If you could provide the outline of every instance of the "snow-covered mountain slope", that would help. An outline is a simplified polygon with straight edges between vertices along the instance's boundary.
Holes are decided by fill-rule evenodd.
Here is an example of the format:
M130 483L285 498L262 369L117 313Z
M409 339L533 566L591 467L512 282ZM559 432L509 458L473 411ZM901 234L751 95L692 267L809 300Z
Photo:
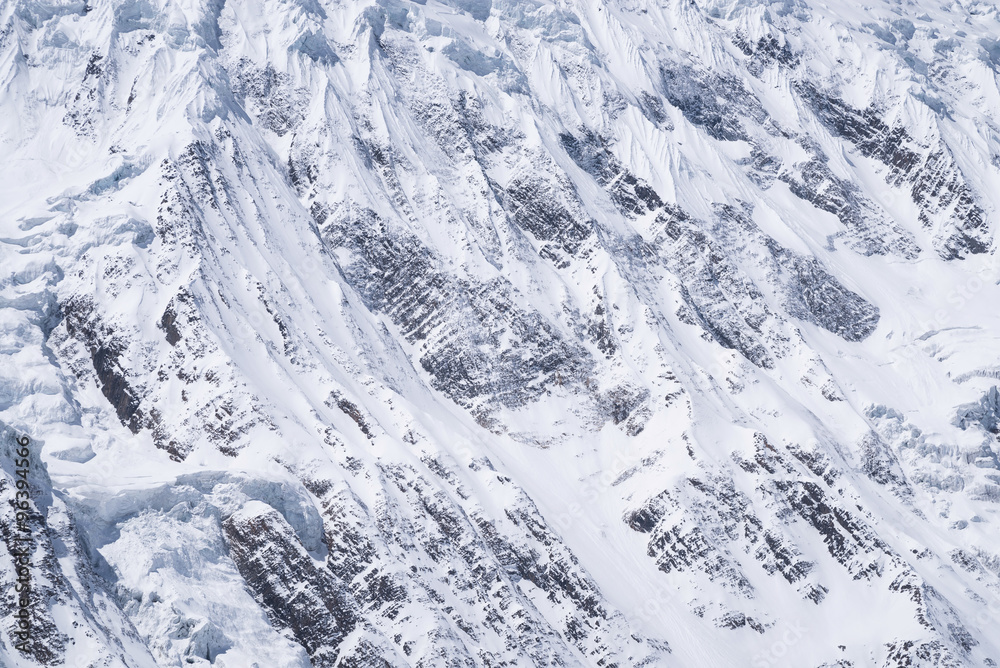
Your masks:
M626 0L211 0L8 0L0 4L0 419L3 437L0 666L335 666L990 666L1000 661L1000 394L1000 256L996 255L1000 182L1000 12L989 2ZM18 646L20 530L32 536L31 642ZM17 517L19 469L31 479L29 508ZM18 461L16 437L31 439L31 465Z

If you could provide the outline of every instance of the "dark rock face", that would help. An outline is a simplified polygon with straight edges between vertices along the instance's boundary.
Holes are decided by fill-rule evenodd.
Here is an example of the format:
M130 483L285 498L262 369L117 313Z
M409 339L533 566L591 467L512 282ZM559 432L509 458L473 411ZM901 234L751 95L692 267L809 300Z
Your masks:
M771 334L773 343L780 348L786 341L785 336L766 327L774 318L761 291L730 260L719 245L706 234L701 224L679 209L668 208L656 218L659 229L655 242L664 261L685 283L685 300L690 308L689 314L685 314L687 322L700 323L713 338L724 347L737 349L749 360L760 367L769 368L774 365L773 352L765 341Z
M733 207L719 207L717 214L726 226L714 228L716 240L706 233L707 225L692 218L682 211L668 207L656 218L659 231L655 241L665 264L685 280L686 296L693 318L704 323L706 330L723 346L737 349L752 362L765 368L773 366L773 355L782 355L789 338L778 327L779 317L768 308L763 291L744 274L724 249L736 243L736 238L753 240L760 248L753 260L768 266L777 284L765 287L777 291L791 315L812 322L850 341L864 340L878 323L878 309L842 285L819 265L815 258L802 257L782 247L761 232L746 214Z
M909 139L904 128L890 128L881 118L876 109L871 107L864 110L855 109L837 97L825 94L808 82L800 83L800 92L811 105L819 117L832 131L854 143L864 155L873 157L903 173L907 173L919 164L919 156L904 145Z
M497 185L494 189L503 194L507 201L503 201L504 209L513 212L513 220L520 228L529 232L538 239L552 244L543 246L541 255L552 261L560 268L569 267L568 262L560 258L555 249L559 249L568 256L574 256L579 252L583 244L592 234L592 221L578 221L568 209L559 204L559 194L568 190L572 192L573 185L567 181L554 187L547 182L526 177L515 179L504 189Z
M877 561L861 564L864 555L874 551L887 549L873 534L873 533L844 508L829 504L826 494L820 486L808 481L783 481L776 484L777 491L781 493L795 512L820 535L831 556L848 569L857 577L869 578L881 574Z
M750 59L747 65L748 71L755 76L759 77L766 68L775 64L791 68L795 68L801 60L792 50L787 41L781 40L773 34L760 37L756 43L752 43L746 34L738 29L733 39L733 43Z
M775 448L761 433L755 437L756 455L752 461L733 454L743 474L731 477L724 474L709 480L691 478L675 488L662 492L623 518L631 529L649 536L648 552L663 572L679 580L694 578L689 573L702 572L723 591L736 594L749 605L758 596L752 581L759 581L757 570L769 576L777 576L803 598L820 606L830 590L815 571L815 564L830 557L855 579L881 580L887 576L909 573L901 560L864 521L846 508L843 499L832 496L827 482L804 477L782 449ZM736 629L748 626L764 634L770 624L749 614L751 609L744 611L723 609L714 622L721 628ZM815 532L830 555L810 554L800 531ZM744 475L751 477L755 495L761 494L767 500L762 506L740 490ZM815 461L798 448L787 449L800 461ZM947 624L941 619L927 626L942 631ZM916 615L927 617L927 608L917 605ZM896 584L881 582L892 591L900 591ZM780 587L774 580L766 580L770 588ZM750 558L750 566L739 557L744 554ZM949 616L946 605L938 615ZM694 611L705 615L704 604ZM760 515L752 508L767 509Z
M843 287L812 258L799 257L763 235L747 216L730 206L719 207L720 220L738 225L711 229L677 207L665 204L647 184L622 168L602 140L593 135L578 137L562 135L563 145L574 161L604 187L624 215L632 217L658 211L652 245L637 251L629 251L629 262L647 262L652 253L657 253L666 267L682 280L685 301L689 308L682 316L683 321L700 324L711 337L725 347L737 349L752 362L765 368L773 366L773 356L782 354L789 338L778 330L778 317L769 311L762 292L727 256L726 249L745 242L745 233L766 247L775 276L789 276L782 289L792 315L812 321L848 340L862 340L871 333L878 321L878 311L858 295Z
M861 341L868 337L875 329L879 320L878 308L870 304L857 294L847 289L834 278L813 258L793 257L789 263L794 272L788 286L792 314L805 320L809 320L849 341Z
M971 652L980 644L962 622L957 609L881 538L860 505L855 513L844 491L839 472L797 446L775 447L759 432L754 439L756 452L751 460L733 452L733 459L743 473L700 479L691 478L654 496L622 519L632 530L649 536L648 551L662 571L678 581L693 580L690 573L700 571L725 591L738 594L749 603L756 597L753 582L759 582L757 569L769 575L778 575L805 599L821 605L830 590L814 567L828 557L811 551L802 531L818 536L831 560L839 564L853 580L866 580L909 601L913 607L914 619L932 635L887 644L889 658L884 665L965 665ZM862 466L874 482L902 487L906 484L897 461L876 461L869 444ZM736 629L748 626L763 633L769 628L767 620L755 620L749 611L728 610L713 620L721 628ZM960 551L952 554L952 561L974 574L986 571L980 558ZM739 490L753 488L752 496L762 495L768 502L755 504L751 496ZM705 602L692 609L701 616L707 613ZM814 478L797 467L795 460L808 466ZM750 563L737 557L742 553L753 557ZM772 579L767 586L779 587ZM728 600L716 594L716 601Z
M500 279L490 284L453 277L440 268L440 261L414 236L401 231L387 234L382 222L371 212L363 212L361 216L336 223L328 222L324 232L332 247L348 249L354 253L351 263L344 267L345 275L373 311L387 314L407 341L427 351L419 356L419 363L432 377L434 386L462 405L473 409L488 397L510 407L520 407L541 393L559 377L566 383L578 383L591 365L588 352L566 340L540 313L520 310L510 293L510 286Z
M708 134L715 139L727 141L748 140L749 136L744 124L748 122L761 125L770 120L767 113L756 96L749 90L741 79L732 75L726 76L698 70L693 67L670 63L660 67L664 95L671 104L679 109L690 122L705 129Z
M909 187L909 195L920 210L919 218L924 227L944 226L935 238L935 250L946 260L989 251L989 228L985 213L945 144L922 148L903 126L889 127L874 106L859 111L807 81L798 83L796 90L821 123L835 135L852 143L863 156L875 159L886 166L885 180L892 187ZM695 67L667 64L660 66L665 98L691 122L718 140L751 142L750 177L763 187L769 187L778 172L775 159L768 156L761 143L767 135L788 137L790 133L777 127L754 94L738 76L705 73ZM851 245L864 254L898 254L911 259L920 251L911 236L892 222L884 211L854 185L832 173L822 152L812 147L816 157L779 174L795 195L840 218L851 237ZM794 70L798 62L786 43L781 44L773 37L760 39L754 46L737 34L736 43L751 59L747 69L756 77L771 62Z
M690 309L683 316L687 322L700 324L720 345L738 350L753 363L766 368L773 366L773 355L781 355L788 341L787 335L777 332L779 317L768 309L761 288L754 284L728 256L727 249L745 244L747 236L767 249L767 259L779 283L791 315L812 321L850 341L863 340L873 331L878 321L878 310L855 293L843 287L812 258L799 256L783 248L761 232L747 215L731 205L715 207L723 224L712 228L675 206L665 204L652 188L620 165L603 140L592 134L580 136L564 135L560 139L573 160L603 187L625 216L634 217L652 212L657 214L652 245L638 252L631 252L630 261L646 261L650 254L657 253L662 263L683 282L685 301Z
M887 646L888 655L882 668L890 668L898 666L911 666L928 665L957 668L961 665L951 652L939 641L934 641L921 643L908 640L892 643Z
M873 158L887 166L886 182L894 186L909 186L912 199L920 209L920 221L926 227L933 225L935 219L944 217L950 229L935 242L937 252L945 259L961 258L967 255L984 253L989 250L989 229L984 212L977 202L961 171L945 145L921 149L904 127L888 127L874 107L858 110L836 97L821 91L810 82L799 83L799 92L824 124L836 135L854 144L862 155Z
M755 261L767 267L775 277L784 300L784 305L790 315L814 323L848 341L862 341L876 329L879 318L878 308L844 286L813 257L800 255L783 247L762 232L751 219L748 211L731 206L716 207L716 213L722 225L715 232L731 245L737 244L736 230L741 230L767 252L754 256Z
M690 68L665 67L661 68L667 97L691 123L701 127L715 139L748 141L752 147L750 159L745 161L749 168L748 175L765 190L778 178L787 183L796 196L838 217L850 236L850 246L865 254L898 254L908 258L916 257L919 250L912 237L890 220L883 211L851 183L834 175L827 165L827 157L807 138L798 139L816 157L791 169L782 170L781 160L770 155L760 144L767 135L790 136L787 132L776 126L755 95L740 78L706 74ZM780 48L773 37L769 39L761 38L756 50L745 44L740 47L755 58L752 72L769 60L793 67L796 61L786 44ZM836 128L845 132L864 126L865 133L872 133L871 126L864 123L881 123L873 113L864 119L853 119L853 123L840 123ZM889 164L906 166L906 161L900 157ZM761 137L750 129L764 130ZM872 149L869 143L861 151ZM905 136L901 130L897 138Z
M328 570L315 566L311 557L297 540L292 529L276 511L267 507L259 513L240 512L225 520L222 525L233 560L247 584L263 607L268 611L273 624L290 630L298 642L305 647L314 666L322 668L336 666L341 644L359 622L353 604L341 582Z
M764 190L770 188L778 178L782 165L782 159L771 155L759 147L754 146L749 157L742 159L737 163L746 167L748 177L759 187Z
M751 511L751 499L737 490L733 480L720 477L710 483L695 479L687 480L687 486L672 493L663 492L627 518L627 522L634 530L651 534L648 550L650 555L656 557L659 568L665 572L700 570L727 589L749 600L756 597L754 588L733 555L742 552L752 555L767 575L778 573L789 585L794 585L801 595L818 603L824 596L825 588L809 576L813 569L813 563L804 557L788 534L778 525L768 526L769 520L760 518ZM664 518L669 515L676 521L682 517L678 512L685 508L698 518L696 527L687 527L689 520L671 526ZM685 499L682 504L673 498L676 493ZM793 500L793 507L808 507L809 504L798 504ZM775 491L782 493L786 491L779 486Z
M826 156L819 152L814 158L779 176L796 196L837 217L849 233L851 247L866 255L876 254L881 255L894 254L910 259L917 257L919 248L909 234L887 219L884 213L855 186L834 175L828 166Z
M600 186L607 189L612 200L625 215L634 217L659 208L664 204L655 191L647 184L624 168L609 149L607 141L591 132L587 131L582 136L578 137L565 133L560 136L560 142L569 155L578 166L593 177Z
M121 423L136 434L143 425L143 417L139 410L139 394L130 384L121 365L123 347L107 329L101 329L99 323L95 321L94 304L92 300L86 299L78 301L70 301L62 307L67 335L81 341L89 353L100 389L114 409Z
M861 440L861 453L863 458L862 469L871 479L883 485L892 485L903 491L907 491L905 477L900 467L899 462L889 446L873 430Z
M155 443L176 459L182 459L192 450L192 444L180 434L167 428L164 423L163 404L153 399L159 392L143 378L156 367L154 359L137 357L137 343L129 330L118 331L107 322L91 300L72 298L62 305L63 321L53 335L52 342L72 363L70 368L82 382L94 380L115 411L121 423L135 433L145 429L151 431ZM234 442L246 427L239 425L239 420L249 418L248 412L236 412L231 399L204 404L199 411L199 419L190 421L196 430L223 444ZM183 360L187 354L196 367L196 358L204 354L203 339L193 336L183 341L178 326L178 313L170 306L159 323L166 333L164 342L174 349L173 360ZM201 376L217 381L211 370L190 376L181 367L170 374L191 385ZM191 314L190 296L182 293L173 303L186 314ZM157 373L157 382L162 382L168 374L163 364ZM197 326L197 316L185 317L188 326ZM83 360L89 357L90 364L84 365Z
M468 467L479 481L497 483L512 495L502 516L492 518L472 495L464 474L447 457L425 457L420 466L357 463L351 472L358 480L375 478L384 483L377 505L369 508L345 489L329 489L321 498L327 546L326 567L345 587L357 620L356 634L361 633L371 645L387 647L383 656L398 652L397 666L408 661L465 665L514 665L520 660L540 665L572 665L565 659L568 646L593 657L601 665L645 665L670 650L662 644L623 634L623 617L611 608L601 592L524 493L517 489L486 460ZM254 553L277 561L277 548L260 543ZM287 543L291 532L287 529L260 542ZM417 633L425 633L437 641L429 646Z
M356 423L358 427L365 436L370 439L375 438L372 430L358 406L345 397L334 391L326 402L328 406L336 406Z
M169 307L164 312L160 322L160 326L164 331L167 342L172 346L179 342L181 337L176 325L177 314Z
M279 72L269 65L261 69L255 68L249 59L244 58L237 63L232 74L234 81L233 94L244 99L246 105L250 107L256 121L263 127L279 136L283 136L296 128L303 119L305 109L308 103L308 90L296 89L290 84L290 78L287 74Z

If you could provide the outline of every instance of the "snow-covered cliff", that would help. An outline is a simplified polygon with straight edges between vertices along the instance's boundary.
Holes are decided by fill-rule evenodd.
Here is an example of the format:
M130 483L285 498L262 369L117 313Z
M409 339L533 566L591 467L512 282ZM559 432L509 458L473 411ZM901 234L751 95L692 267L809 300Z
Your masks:
M6 0L0 7L0 483L1 665L262 668L357 666L984 666L1000 662L1000 397L1000 256L996 255L1000 182L1000 12L992 2L657 0ZM31 642L17 646L19 530L32 534ZM18 477L31 479L28 509L20 507ZM31 461L18 463L17 440L31 439Z

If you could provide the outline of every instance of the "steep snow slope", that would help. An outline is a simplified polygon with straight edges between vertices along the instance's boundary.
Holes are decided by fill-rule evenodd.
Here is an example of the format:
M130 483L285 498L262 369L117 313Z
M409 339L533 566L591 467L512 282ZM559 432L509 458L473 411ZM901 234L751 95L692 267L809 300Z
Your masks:
M995 255L1000 181L1000 14L993 4L690 1L354 0L139 1L13 0L0 4L0 161L1 495L16 500L15 436L31 436L32 644L17 649L14 590L3 587L0 664L15 666L804 666L984 666L1000 661L994 629L1000 610L1000 395L1000 259ZM0 571L6 585L17 580L14 505L5 506Z

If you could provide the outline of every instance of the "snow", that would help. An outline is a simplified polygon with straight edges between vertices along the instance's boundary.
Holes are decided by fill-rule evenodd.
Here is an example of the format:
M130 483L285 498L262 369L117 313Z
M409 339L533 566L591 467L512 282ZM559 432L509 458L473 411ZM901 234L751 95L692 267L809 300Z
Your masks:
M653 665L716 666L888 665L891 642L940 640L963 666L1000 660L1000 645L991 632L1000 603L997 437L955 418L1000 382L1000 257L995 252L1000 164L997 63L987 45L1000 27L996 6L887 3L615 2L205 2L96 0L91 4L23 1L0 7L0 420L39 443L53 494L47 522L79 534L88 554L65 553L56 560L75 597L51 606L55 628L73 639L65 665L284 667L310 666L309 651L255 595L224 537L222 521L278 512L317 569L351 548L334 527L351 526L379 544L353 589L374 573L412 579L398 620L369 605L344 648L385 641L398 665L444 665L441 654L492 650L526 666L529 650L587 666L601 650L625 666L647 651ZM484 608L459 585L475 579L468 563L433 560L420 532L438 531L424 509L448 507L481 543L484 516L516 547L543 565L570 553L608 611L604 627L574 644L563 624L582 608L520 576L496 576L512 593L504 630L527 618L541 640L512 650L480 620ZM874 103L888 126L905 128L919 157L943 150L983 211L988 252L946 261L938 250L958 229L950 199L923 224L911 181L891 181L891 167L825 125L796 87L803 77L860 111ZM818 262L839 284L879 310L878 327L862 341L851 341L791 313L787 268L767 258L771 246ZM654 532L697 527L753 591L750 596L700 562L672 570L658 566L652 536L629 527L628 516L665 491L679 504ZM506 351L526 369L544 355L517 326L544 322L580 365L536 370L521 402L495 368L476 368L489 391L462 397L432 358L495 360ZM880 242L912 237L920 254L863 252L859 234L797 194L792 182L819 151L832 177L853 185ZM781 481L809 481L879 540L840 564L819 532L773 491ZM364 284L368 248L336 240L369 225L382 240L410 240L429 273L397 294L384 271ZM632 248L664 239L662 210L642 202L632 215L619 202L628 174L686 213L706 239L653 261ZM693 110L670 104L660 67L667 62L716 93L745 136L731 141L714 136ZM690 293L719 289L719 318L736 318L774 362L758 365L687 315ZM793 584L731 528L751 515L798 552L812 570ZM555 237L514 223L519 208L557 206L589 232L572 253ZM133 430L107 396L96 363L99 343L113 352L110 368L138 397L140 428ZM802 59L795 67L766 62L755 77L735 35L756 41L776 35ZM623 169L608 181L564 150L564 136L598 136L591 158ZM903 482L882 483L867 469L873 433ZM553 535L547 544L510 518L535 507ZM749 174L756 148L781 165L767 187ZM690 481L747 499L742 517ZM840 473L831 484L794 452L816 453ZM719 203L749 211L750 232L719 216ZM761 456L781 458L777 475L747 471ZM616 347L608 354L588 331L604 322ZM518 182L539 187L541 203L514 200ZM612 417L618 395L639 398L622 421ZM492 545L476 554L484 563L513 568ZM4 637L0 663L36 665L16 656ZM393 637L419 628L409 655ZM828 589L820 604L803 595L807 583ZM977 644L962 651L953 627L966 629ZM663 104L662 120L643 107L644 93ZM732 612L763 625L721 626ZM474 620L481 646L452 616ZM645 639L670 643L670 655L656 654ZM923 593L924 611L898 582ZM171 344L168 312L181 338ZM722 90L732 75L744 88Z

